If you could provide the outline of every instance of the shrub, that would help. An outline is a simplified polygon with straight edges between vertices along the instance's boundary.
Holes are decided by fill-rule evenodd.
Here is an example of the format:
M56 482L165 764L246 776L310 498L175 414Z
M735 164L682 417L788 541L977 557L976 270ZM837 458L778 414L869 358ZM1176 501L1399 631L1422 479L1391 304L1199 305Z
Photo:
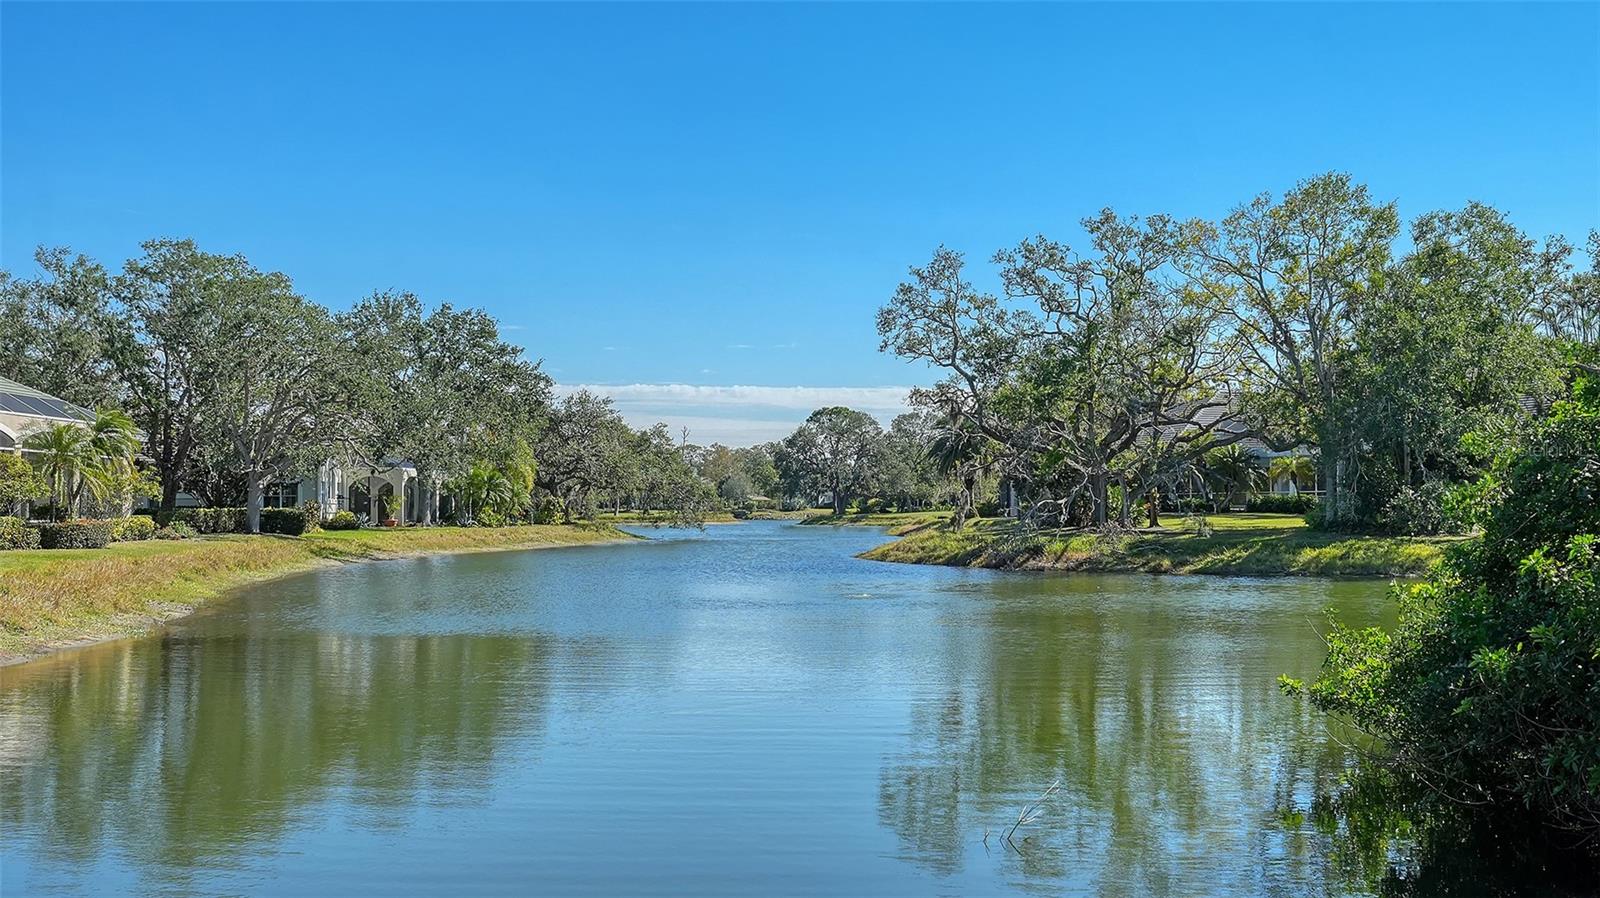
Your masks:
M1396 629L1332 627L1328 637L1330 651L1321 675L1307 690L1316 707L1345 716L1386 743L1399 768L1451 792L1445 799L1467 797L1486 814L1522 823L1524 818L1577 831L1576 842L1600 839L1600 674L1594 661L1600 641L1600 385L1579 379L1569 400L1557 404L1551 417L1536 427L1526 446L1501 453L1484 476L1484 495L1494 497L1480 540L1457 548L1427 584L1399 588L1400 619ZM1285 680L1291 692L1303 688Z
M306 529L313 530L318 528L322 519L322 504L313 498L302 501L299 507L306 517Z
M324 529L334 531L355 530L359 528L360 524L356 514L348 510L338 510L323 525Z
M71 522L41 524L38 528L41 548L50 549L89 548L103 548L111 542L111 522L105 521L82 520Z
M185 523L201 534L233 533L245 531L245 513L243 508L210 507L178 509L172 520Z
M1458 532L1462 529L1446 510L1447 487L1443 483L1431 481L1419 487L1406 486L1399 489L1385 506L1379 517L1379 525L1387 532L1408 535L1429 535L1452 532Z
M154 539L167 540L178 540L192 538L196 535L194 530L188 525L180 521L176 521L159 529L154 534Z
M1246 510L1250 512L1270 513L1303 514L1313 511L1317 505L1316 497L1304 494L1259 494L1248 497L1246 501Z
M534 503L530 513L531 522L537 524L552 524L557 522L561 515L561 506L559 501L550 496L545 496Z
M476 522L479 526L488 527L502 527L506 526L507 522L506 516L494 509L490 508L484 508L477 513Z
M308 517L306 512L299 508L267 508L261 510L260 521L260 532L293 535L297 536L303 534L308 527Z
M116 519L110 522L111 538L113 542L148 540L153 537L157 529L155 522L152 518L147 516L136 515L128 517Z
M40 547L40 538L38 529L27 525L20 517L0 516L0 550L9 549L32 549Z

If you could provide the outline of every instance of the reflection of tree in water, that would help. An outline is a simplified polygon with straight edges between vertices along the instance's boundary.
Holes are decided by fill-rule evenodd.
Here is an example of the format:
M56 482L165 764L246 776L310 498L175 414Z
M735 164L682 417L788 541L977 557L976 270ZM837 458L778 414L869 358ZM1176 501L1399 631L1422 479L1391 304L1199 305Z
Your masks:
M1284 810L1285 825L1318 843L1318 854L1324 857L1332 880L1347 890L1387 898L1441 898L1448 895L1492 898L1591 898L1600 882L1600 858L1589 848L1573 845L1575 837L1530 822L1488 821L1473 816L1470 809L1436 801L1421 784L1411 782L1375 759L1364 759L1318 776L1322 786L1304 809L1292 805Z
M363 822L378 826L398 825L418 801L486 799L496 746L542 726L553 649L549 639L458 636L415 637L253 636L140 641L102 648L97 657L49 666L0 693L0 730L12 735L0 745L0 818L8 832L48 833L37 849L42 860L65 866L97 860L110 844L145 869L182 881L188 871L266 849L324 800L335 797L360 809Z
M880 775L879 819L897 833L908 856L936 871L951 873L984 854L983 831L1002 832L1026 802L1059 777L1063 792L1038 822L1018 832L1029 839L1019 856L990 839L986 862L1006 864L1023 881L1044 887L1063 878L1091 885L1103 895L1219 894L1302 894L1310 868L1273 818L1274 793L1285 765L1341 763L1343 749L1327 740L1322 719L1278 695L1275 675L1305 669L1308 654L1303 639L1277 639L1254 632L1252 621L1142 612L1129 605L1044 601L992 603L979 625L949 628L947 681L939 695L914 709L907 749L887 761Z

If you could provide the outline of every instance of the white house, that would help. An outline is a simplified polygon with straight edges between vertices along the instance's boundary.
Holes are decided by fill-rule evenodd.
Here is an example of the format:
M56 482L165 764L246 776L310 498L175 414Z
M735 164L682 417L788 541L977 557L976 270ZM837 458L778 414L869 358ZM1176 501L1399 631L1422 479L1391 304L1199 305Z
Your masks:
M320 465L313 474L296 480L286 480L269 485L264 495L265 507L292 507L313 499L320 504L324 519L341 510L348 510L375 522L392 517L404 523L416 523L423 520L422 496L426 491L431 507L429 517L434 521L451 510L451 499L441 496L442 478L434 476L431 490L424 491L417 467L407 459L386 458L374 464L329 460Z
M21 447L21 443L32 432L63 423L87 426L95 420L94 412L52 396L4 377L0 375L0 451L21 452L26 456L33 452Z

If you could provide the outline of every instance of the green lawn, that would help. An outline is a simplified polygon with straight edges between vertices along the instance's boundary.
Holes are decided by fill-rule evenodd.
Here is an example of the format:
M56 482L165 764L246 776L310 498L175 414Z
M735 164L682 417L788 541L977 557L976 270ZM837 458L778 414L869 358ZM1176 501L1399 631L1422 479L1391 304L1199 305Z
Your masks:
M1391 537L1327 533L1309 529L1299 516L1259 513L1232 513L1207 517L1213 534L1201 537L1187 518L1166 517L1162 528L1119 534L1057 530L1028 531L1011 521L990 519L974 522L958 533L939 520L923 523L880 521L905 537L864 554L869 559L900 562L1008 568L1196 574L1397 577L1421 576L1441 557L1445 547L1460 538Z
M185 540L116 543L104 549L36 550L0 550L0 661L29 655L55 644L128 635L148 628L154 622L183 613L239 585L327 564L425 554L558 546L632 538L604 523L487 528L438 527L319 531L301 537L227 535Z

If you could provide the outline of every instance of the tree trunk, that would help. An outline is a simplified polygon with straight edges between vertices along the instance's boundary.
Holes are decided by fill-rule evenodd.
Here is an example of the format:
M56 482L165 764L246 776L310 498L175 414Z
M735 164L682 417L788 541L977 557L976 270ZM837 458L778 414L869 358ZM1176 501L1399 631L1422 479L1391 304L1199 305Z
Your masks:
M253 466L248 472L247 485L246 518L246 531L255 535L260 532L260 520L263 495L262 482L256 470Z
M1148 525L1151 529L1160 527L1160 512L1161 494L1159 488L1152 488L1148 497Z
M428 526L432 524L432 493L431 478L418 477L417 485L418 500L421 506L418 516L421 526Z
M835 515L842 516L845 511L843 491L839 484L839 480L836 476L832 481L832 497Z

